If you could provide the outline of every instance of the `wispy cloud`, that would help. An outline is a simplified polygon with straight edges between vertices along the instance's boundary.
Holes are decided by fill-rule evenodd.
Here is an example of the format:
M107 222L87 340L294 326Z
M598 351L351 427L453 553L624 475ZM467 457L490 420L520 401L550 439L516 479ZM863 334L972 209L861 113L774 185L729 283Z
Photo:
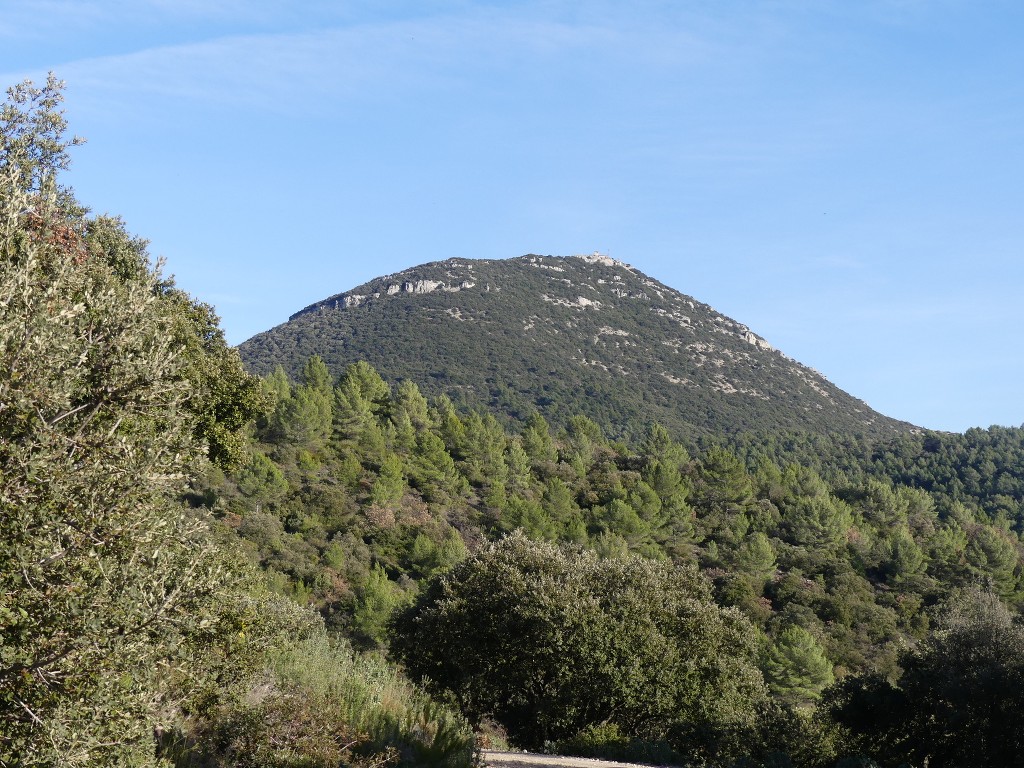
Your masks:
M559 61L559 69L608 68L625 61L631 66L683 66L715 55L711 45L685 30L670 30L539 19L485 9L460 15L343 26L307 32L229 35L199 42L156 46L122 54L53 62L60 75L80 88L105 93L157 94L173 98L289 109L316 99L362 96L399 98L421 89L454 88L487 72L520 76L532 70L542 75L544 62ZM221 0L210 8L206 1L181 4L167 0L149 0L144 4L155 12L195 13L230 14L242 2ZM89 25L110 11L110 4L82 3L65 25ZM70 4L52 0L45 12L60 16ZM19 79L31 72L7 72L3 77Z
M69 31L91 27L101 24L122 27L133 24L229 19L235 24L256 20L268 21L272 19L294 14L294 4L281 0L13 0L5 5L5 29L23 32L34 29L41 31L59 29ZM328 5L324 3L308 3L309 10L322 10Z

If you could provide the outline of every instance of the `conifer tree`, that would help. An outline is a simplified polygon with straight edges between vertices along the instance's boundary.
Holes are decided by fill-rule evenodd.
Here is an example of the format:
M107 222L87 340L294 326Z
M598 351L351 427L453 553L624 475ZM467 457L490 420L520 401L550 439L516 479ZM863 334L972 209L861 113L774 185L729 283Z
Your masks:
M825 687L834 681L832 666L818 642L807 630L795 625L786 628L765 655L762 667L766 681L774 694L789 704L808 704L817 699Z
M533 464L538 465L554 462L557 458L557 453L548 423L539 412L532 412L522 433L523 447Z

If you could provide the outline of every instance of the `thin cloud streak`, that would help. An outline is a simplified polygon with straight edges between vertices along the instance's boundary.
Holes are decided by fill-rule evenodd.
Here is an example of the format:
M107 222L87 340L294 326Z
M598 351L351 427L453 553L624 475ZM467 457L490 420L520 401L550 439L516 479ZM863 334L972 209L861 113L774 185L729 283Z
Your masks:
M73 79L77 87L150 93L201 100L273 107L283 99L287 102L311 95L355 95L380 85L405 90L432 85L452 86L479 73L464 71L470 60L475 68L522 70L539 67L545 59L557 58L563 63L576 55L597 54L598 65L608 68L628 59L633 67L653 59L671 59L674 67L707 62L710 55L730 56L689 34L645 28L628 31L601 25L580 26L487 14L468 18L444 18L353 26L305 33L263 34L224 37L204 42L156 47L123 54L63 62L58 68L62 77Z

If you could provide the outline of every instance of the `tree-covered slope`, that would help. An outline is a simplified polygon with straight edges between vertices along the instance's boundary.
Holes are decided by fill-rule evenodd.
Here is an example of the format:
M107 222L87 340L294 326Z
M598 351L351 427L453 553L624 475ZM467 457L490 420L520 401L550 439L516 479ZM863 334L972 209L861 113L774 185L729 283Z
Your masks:
M801 768L833 768L839 755L887 755L882 765L897 765L934 735L927 712L946 708L945 688L921 703L892 690L909 664L919 693L944 684L929 665L950 645L942 605L973 604L978 587L1016 611L1024 601L1024 560L1020 533L1019 430L972 431L965 436L928 434L875 442L778 434L772 442L736 438L732 450L712 444L692 453L656 424L637 442L609 441L595 423L578 415L556 430L536 412L518 427L504 426L488 411L458 411L447 397L425 398L412 380L390 385L364 361L350 365L337 379L314 357L291 382L280 368L263 381L276 407L255 424L245 466L194 481L190 500L220 520L223 532L265 570L276 589L320 610L330 629L371 647L389 645L413 673L453 697L472 720L494 718L521 747L546 735L567 749L608 756L609 744L629 755L718 766L782 750ZM680 589L713 627L716 615L733 616L747 644L729 634L703 633L703 651L682 653L671 624L659 624L657 609L680 599ZM726 663L726 682L761 677L771 700L747 685L744 696L694 695L692 674L673 677L673 658ZM964 640L967 653L1000 629L984 622ZM992 660L988 680L1019 666L1016 652ZM691 573L697 589L657 587L676 572ZM696 701L727 705L707 721L687 707ZM1012 687L979 686L1010 705L1020 699ZM988 715L961 723L947 742L962 740ZM899 707L877 717L873 699L878 691ZM577 682L610 679L604 699ZM948 676L959 686L972 670L958 662ZM974 471L979 479L973 485L938 482ZM635 633L623 645L621 620Z
M765 454L740 456L717 445L692 455L658 425L633 444L609 442L594 422L575 415L561 431L534 413L522 428L508 429L486 412L459 413L445 396L427 401L413 381L391 387L366 363L351 364L336 382L318 358L305 364L299 382L289 382L281 370L264 380L278 402L273 413L257 424L247 466L195 486L193 500L217 514L283 591L317 606L334 629L373 643L385 639L387 614L417 591L417 584L505 534L520 528L531 538L572 542L611 557L632 551L650 558L699 563L724 604L737 606L777 641L791 624L813 632L833 663L847 671L891 671L898 649L928 626L927 608L957 588L982 582L1016 605L1024 593L1018 520L991 515L984 496L955 496L889 480L883 472L832 469L830 481L800 463L777 464ZM790 637L791 644L806 651L806 638ZM1021 504L1019 492L1006 502Z
M444 393L465 404L484 406L520 421L535 408L559 425L575 414L588 415L611 434L636 437L649 422L662 423L679 437L786 429L822 434L836 432L882 436L908 431L911 426L880 415L815 372L779 352L745 326L622 263L603 256L555 257L529 256L505 260L448 260L385 276L300 310L286 323L242 343L240 353L251 370L265 375L281 364L294 377L308 358L318 354L337 377L350 362L367 361L388 380L415 380L429 397Z

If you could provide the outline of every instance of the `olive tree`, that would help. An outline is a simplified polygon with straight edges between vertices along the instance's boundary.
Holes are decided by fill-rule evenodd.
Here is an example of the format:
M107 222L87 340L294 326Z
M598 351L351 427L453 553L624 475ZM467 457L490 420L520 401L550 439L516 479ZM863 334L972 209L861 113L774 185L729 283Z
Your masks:
M57 173L67 165L60 83L52 78L40 89L27 82L12 89L0 115L0 766L140 764L155 760L152 733L202 666L195 658L217 621L217 597L231 585L202 523L179 502L186 477L211 449L201 432L215 432L194 373L199 356L188 354L180 303L168 300L167 282L147 264L128 270L90 237L90 222L57 185Z

